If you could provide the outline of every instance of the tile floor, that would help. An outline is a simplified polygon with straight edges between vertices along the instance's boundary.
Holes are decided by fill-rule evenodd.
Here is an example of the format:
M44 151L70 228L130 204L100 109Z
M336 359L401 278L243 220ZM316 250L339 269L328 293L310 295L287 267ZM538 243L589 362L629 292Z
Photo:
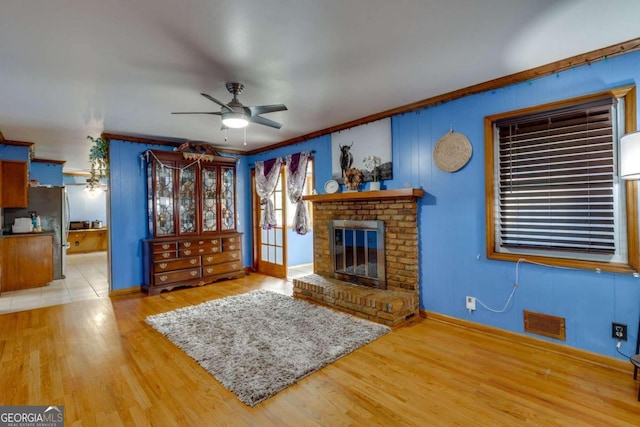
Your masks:
M67 303L75 301L107 297L109 293L107 252L95 252L95 253L67 255L66 279L56 280L44 287L15 291L1 292L0 297L0 314L14 312ZM313 273L313 263L289 267L288 272L288 280Z
M289 280L311 274L313 274L313 263L308 264L303 264L289 267L287 270L287 279Z
M107 297L109 293L107 251L82 254L67 255L67 265L65 279L55 280L48 285L43 287L16 291L1 292L0 297L0 314L26 310L47 306L63 304L74 301Z

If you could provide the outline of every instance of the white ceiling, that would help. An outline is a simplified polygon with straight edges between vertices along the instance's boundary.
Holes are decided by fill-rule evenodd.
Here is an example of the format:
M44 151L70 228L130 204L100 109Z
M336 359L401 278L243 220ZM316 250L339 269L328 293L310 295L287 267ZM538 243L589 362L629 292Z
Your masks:
M0 128L6 139L35 142L36 157L66 161L65 172L88 170L89 135L96 136L103 132L145 137L203 141L222 147L243 150L259 148L468 86L639 37L640 0L395 0L4 0L0 9ZM279 130L251 123L247 130L245 147L243 130L229 130L226 143L218 115L171 115L171 111L219 111L220 107L200 95L202 91L227 103L231 98L224 83L238 81L246 86L239 99L245 106L284 103L290 110L264 115L285 125Z

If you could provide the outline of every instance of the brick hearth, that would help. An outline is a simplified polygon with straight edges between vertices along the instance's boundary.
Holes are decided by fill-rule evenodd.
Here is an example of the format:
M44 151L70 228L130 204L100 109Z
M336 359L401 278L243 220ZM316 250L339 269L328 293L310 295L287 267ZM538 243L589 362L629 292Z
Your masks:
M413 189L393 190L308 196L304 199L313 201L314 229L314 275L294 279L294 296L307 299L371 320L391 326L400 325L407 319L418 314L419 296L419 276L417 210L417 198L423 195L422 190ZM336 280L333 275L329 244L329 220L380 220L385 222L386 275L387 289L383 290Z

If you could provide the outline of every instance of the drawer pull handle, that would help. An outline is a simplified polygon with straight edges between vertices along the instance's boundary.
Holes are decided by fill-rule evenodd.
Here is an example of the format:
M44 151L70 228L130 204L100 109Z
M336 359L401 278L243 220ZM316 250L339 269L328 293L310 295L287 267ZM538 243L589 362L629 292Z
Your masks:
M199 248L198 253L204 253L204 249L203 248Z
M218 240L211 240L211 244L218 244Z
M190 264L195 265L197 263L197 259L195 258L191 259L190 260Z
M162 275L161 277L160 275L160 281L162 282L166 282L164 281L168 280L168 276L166 275Z
M203 245L204 243L204 241L199 241L198 243L199 245Z
M227 241L230 242L234 242L237 240L234 238L228 238Z
M206 258L207 262L209 262L213 261L214 258L209 256L209 257Z
M189 255L191 254L191 250L185 250L184 253L185 255Z
M219 252L219 248L215 247L217 248L212 248L212 252L216 253Z
M183 243L185 247L189 247L191 246L191 242L185 242Z
M166 263L160 263L159 265L161 269L165 269L166 268L168 264Z
M190 274L192 277L196 277L194 276L198 275L198 271L194 271L196 270L192 271L191 270Z
M237 267L237 264L235 263L230 266L234 269L238 268Z
M163 259L164 258L169 258L170 254L171 253L165 252L162 254Z
M167 249L169 249L170 245L168 244L164 244L163 243L162 248L166 250Z
M211 273L215 270L213 268L207 268L207 273Z
M236 246L234 245L229 245L228 249L231 250L237 249L236 248Z
M235 259L239 256L238 255L237 253L233 253L232 255L231 253L231 257L234 259Z

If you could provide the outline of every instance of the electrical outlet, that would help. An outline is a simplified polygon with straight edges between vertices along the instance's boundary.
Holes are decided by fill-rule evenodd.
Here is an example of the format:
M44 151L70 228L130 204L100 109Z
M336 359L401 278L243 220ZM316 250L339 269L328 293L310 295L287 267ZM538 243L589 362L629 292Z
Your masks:
M612 325L612 338L619 340L626 341L627 341L627 326L628 325L615 322L613 322Z
M466 308L470 311L472 311L476 310L476 299L475 297L467 296L466 299Z

